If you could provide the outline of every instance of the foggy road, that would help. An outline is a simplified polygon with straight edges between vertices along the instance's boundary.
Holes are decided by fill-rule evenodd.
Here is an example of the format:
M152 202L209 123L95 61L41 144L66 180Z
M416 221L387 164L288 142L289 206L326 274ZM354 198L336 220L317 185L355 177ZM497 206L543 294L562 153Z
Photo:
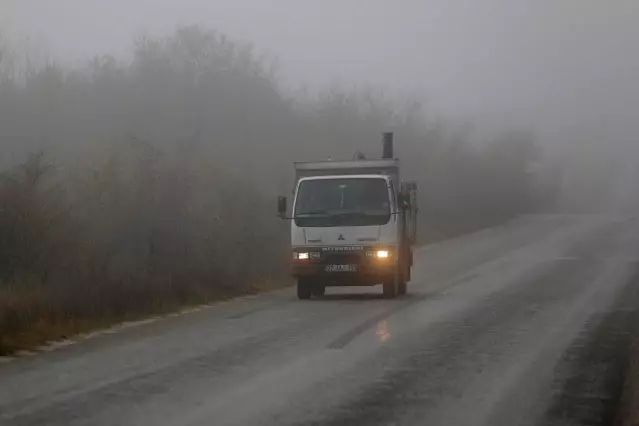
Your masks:
M407 295L394 300L381 299L381 287L328 289L324 298L298 302L292 289L248 297L90 339L48 353L0 364L0 424L5 425L430 425L527 425L594 424L612 414L606 401L614 399L618 383L614 381L629 341L630 326L638 323L634 309L638 304L639 221L622 216L527 216L497 228L419 249L415 257L415 272Z

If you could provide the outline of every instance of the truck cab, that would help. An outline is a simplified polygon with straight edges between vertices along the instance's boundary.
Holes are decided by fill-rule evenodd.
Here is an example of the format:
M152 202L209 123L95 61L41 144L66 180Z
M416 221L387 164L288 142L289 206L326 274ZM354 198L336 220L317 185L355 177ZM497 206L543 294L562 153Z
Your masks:
M323 295L327 286L369 286L382 284L384 296L392 297L405 293L412 263L412 246L415 240L416 210L415 188L413 184L399 182L399 160L390 158L373 160L333 161L295 163L296 179L291 219L291 273L297 280L297 293L300 300ZM281 217L286 217L286 200L280 196L279 211Z

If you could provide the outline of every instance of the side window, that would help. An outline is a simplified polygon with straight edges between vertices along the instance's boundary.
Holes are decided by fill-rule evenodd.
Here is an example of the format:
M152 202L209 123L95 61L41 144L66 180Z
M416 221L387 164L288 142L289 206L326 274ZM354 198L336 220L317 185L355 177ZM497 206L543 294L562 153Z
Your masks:
M396 212L398 208L398 201L396 195L394 186L394 182L390 178L389 180L390 190L392 203L391 208L391 212Z

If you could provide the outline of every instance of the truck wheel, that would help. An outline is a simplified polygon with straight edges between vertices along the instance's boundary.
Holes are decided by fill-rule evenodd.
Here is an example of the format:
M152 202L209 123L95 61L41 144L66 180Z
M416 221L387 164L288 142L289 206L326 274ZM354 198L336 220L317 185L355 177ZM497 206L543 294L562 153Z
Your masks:
M407 292L407 282L403 278L399 280L398 287L398 294L401 295L405 295Z
M397 296L398 290L397 280L393 279L387 279L389 280L383 282L383 296L386 298L394 298Z
M297 295L298 299L303 300L308 299L311 297L312 291L311 283L307 280L306 279L298 278L297 283Z
M410 256L410 261L408 265L406 265L405 269L401 277L400 276L401 279L399 289L400 294L406 294L406 290L407 284L411 279L412 265L412 251L411 249Z
M312 286L312 295L316 297L321 297L325 295L325 291L326 289L325 285L321 284L322 283L318 283Z

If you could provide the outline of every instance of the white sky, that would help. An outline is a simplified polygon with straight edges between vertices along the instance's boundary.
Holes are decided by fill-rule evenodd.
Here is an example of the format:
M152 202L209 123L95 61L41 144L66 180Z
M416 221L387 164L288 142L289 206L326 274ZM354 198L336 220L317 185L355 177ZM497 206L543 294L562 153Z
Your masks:
M478 122L490 125L528 123L543 133L546 139L600 138L612 143L638 144L639 129L639 0L109 0L0 0L0 24L14 37L30 36L46 47L53 57L74 61L83 60L93 54L126 52L133 37L142 33L166 33L178 25L196 23L223 31L236 38L252 42L258 50L278 57L284 81L293 85L309 84L314 87L337 80L347 83L363 83L428 97L435 106L452 115L473 117Z

